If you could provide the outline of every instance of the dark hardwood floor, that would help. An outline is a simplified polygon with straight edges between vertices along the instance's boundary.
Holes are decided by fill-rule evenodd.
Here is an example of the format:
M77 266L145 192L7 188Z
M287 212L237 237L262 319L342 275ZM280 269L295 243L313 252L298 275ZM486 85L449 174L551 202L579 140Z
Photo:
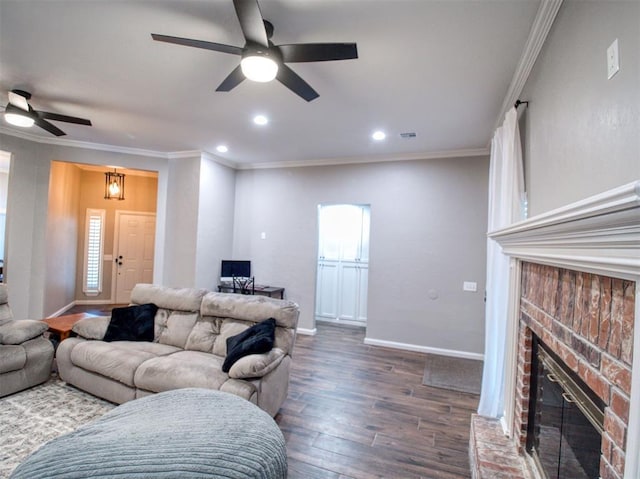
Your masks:
M317 323L317 336L297 335L294 351L289 396L275 418L286 438L289 461L289 479L361 479L376 478L399 479L458 479L470 477L468 454L470 416L477 408L479 396L421 385L425 363L425 354L364 345L364 328ZM108 314L112 306L76 306L67 313L88 311L97 314Z
M289 459L289 479L310 478L360 479L373 478L431 479L436 478L457 479L470 477L468 450L470 416L477 408L478 396L421 385L425 363L424 354L364 345L364 329L319 323L317 336L296 336L289 396L275 419L286 437Z

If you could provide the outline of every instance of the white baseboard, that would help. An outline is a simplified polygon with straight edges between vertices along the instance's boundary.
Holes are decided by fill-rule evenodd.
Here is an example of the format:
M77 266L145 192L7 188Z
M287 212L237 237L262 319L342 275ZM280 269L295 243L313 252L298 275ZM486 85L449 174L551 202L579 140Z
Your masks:
M49 318L56 317L61 315L76 305L76 304L75 300L67 305L61 308L52 314L46 317Z
M74 301L75 305L99 305L110 304L114 304L111 299L103 299L99 300L78 300Z
M366 321L343 320L324 318L320 317L316 317L316 322L320 322L337 325L346 325L359 327L366 328Z
M311 329L303 328L297 328L297 334L315 336L317 332L317 329L315 328Z
M402 343L365 337L364 342L366 344L390 348L440 355L461 358L476 360L484 360L484 355L479 353L438 348L405 343Z

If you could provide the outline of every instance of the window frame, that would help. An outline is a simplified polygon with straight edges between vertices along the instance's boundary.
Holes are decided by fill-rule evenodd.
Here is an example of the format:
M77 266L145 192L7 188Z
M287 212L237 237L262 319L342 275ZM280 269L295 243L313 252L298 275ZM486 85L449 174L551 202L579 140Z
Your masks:
M103 281L103 261L106 215L106 210L100 209L87 208L85 219L85 237L83 267L83 293L88 296L96 296L102 293ZM99 225L99 231L95 233L92 229L97 218Z

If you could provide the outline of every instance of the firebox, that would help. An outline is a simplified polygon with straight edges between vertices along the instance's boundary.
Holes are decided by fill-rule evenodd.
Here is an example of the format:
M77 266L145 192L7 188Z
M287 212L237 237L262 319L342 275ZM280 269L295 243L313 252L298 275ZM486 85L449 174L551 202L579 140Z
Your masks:
M556 355L546 347L538 337L534 335L532 351L532 364L527 443L527 450L542 477L550 479L595 479L599 478L605 403Z

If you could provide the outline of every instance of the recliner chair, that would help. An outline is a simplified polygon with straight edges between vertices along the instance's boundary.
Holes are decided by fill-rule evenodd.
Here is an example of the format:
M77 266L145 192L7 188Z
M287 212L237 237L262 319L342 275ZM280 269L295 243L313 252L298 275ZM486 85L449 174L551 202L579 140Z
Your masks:
M6 284L0 284L0 398L44 382L49 378L51 374L54 351L53 344L42 335L48 328L47 324L41 321L28 319L14 320L8 301L8 293Z

